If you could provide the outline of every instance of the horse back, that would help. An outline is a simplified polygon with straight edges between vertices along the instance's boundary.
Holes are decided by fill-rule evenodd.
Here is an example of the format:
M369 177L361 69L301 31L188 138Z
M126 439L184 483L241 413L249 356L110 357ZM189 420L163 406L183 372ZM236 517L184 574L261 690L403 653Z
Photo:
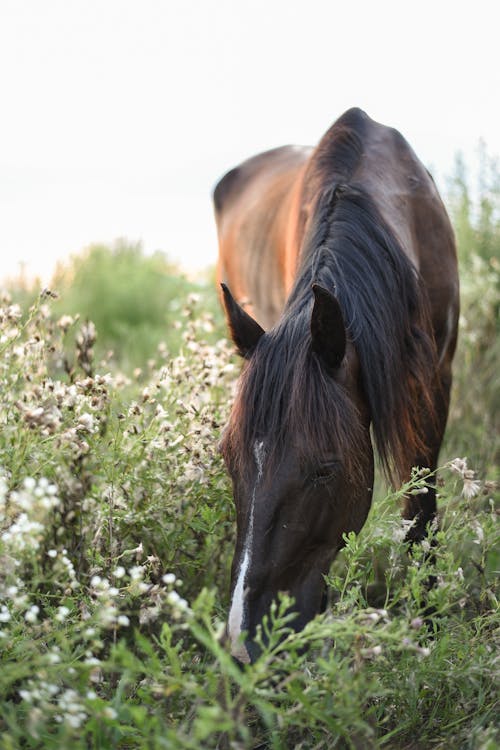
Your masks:
M219 181L214 190L214 204L219 243L218 281L227 283L237 301L266 328L272 326L279 317L294 279L298 228L301 221L301 179L311 149L305 147L285 146L255 156L229 172Z
M223 177L213 192L219 241L218 280L227 283L237 300L267 329L278 321L293 283L297 269L304 260L303 255L308 228L314 224L315 207L325 193L342 184L357 187L369 196L377 208L381 220L418 271L429 300L432 326L440 359L450 362L455 348L459 303L458 274L454 235L447 213L432 178L402 135L395 129L376 122L360 109L352 108L342 115L325 134L315 149L287 146L263 153L246 161Z

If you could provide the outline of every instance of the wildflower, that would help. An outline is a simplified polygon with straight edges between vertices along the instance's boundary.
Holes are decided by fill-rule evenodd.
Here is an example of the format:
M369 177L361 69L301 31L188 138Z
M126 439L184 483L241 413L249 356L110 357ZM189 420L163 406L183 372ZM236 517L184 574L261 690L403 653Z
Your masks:
M91 433L95 431L94 422L94 416L88 413L84 413L79 416L77 426L77 430L85 431Z
M51 651L47 654L47 660L48 660L50 664L56 664L60 662L60 658L59 651L58 647L53 647Z
M73 318L72 316L68 315L63 315L57 322L57 327L61 329L64 333L76 322L77 318Z
M119 615L117 619L117 623L118 625L126 627L130 624L129 618L125 615Z
M69 608L65 606L60 606L57 613L55 617L59 622L63 622L66 618L67 616L70 612Z
M77 729L83 724L87 717L84 707L80 702L80 696L74 689L67 689L58 697L58 707L63 713L64 722L68 724L72 728Z
M116 578L120 579L124 577L126 573L126 569L122 566L117 566L117 568L113 571L112 575Z
M428 539L422 539L420 543L420 545L422 549L425 553L428 553L430 551L431 547L430 543Z
M90 666L99 666L101 663L99 659L90 653L85 660L85 664L89 665Z
M0 612L0 622L6 623L7 622L11 619L11 615L8 609L5 605L2 605Z
M21 513L16 520L2 535L2 541L18 552L27 548L35 549L39 548L43 530L43 525L37 521L30 521L26 513Z
M463 477L463 485L462 494L466 500L470 500L479 492L481 485L480 481L474 479L475 473L470 470L465 470Z
M410 519L400 519L394 529L393 528L392 538L394 542L399 543L403 541L406 537L408 532L413 525L416 521L416 519L408 520Z
M191 614L191 611L186 600L179 595L177 591L173 590L167 594L167 601L171 606L173 610L173 614L175 618L179 618L183 615L187 615Z
M163 575L162 580L166 585L174 584L176 580L176 578L175 574L171 573L166 573L168 574Z
M473 541L476 544L480 544L483 542L484 538L484 531L482 527L479 523L478 521L474 521L473 526L477 536L476 537Z
M128 572L132 581L141 581L144 575L144 568L141 566L132 566L134 567L130 568ZM142 542L140 546L141 548L141 553L142 551Z
M38 606L36 605L32 605L25 615L25 620L30 623L36 623L38 618L39 611L40 611Z
M451 461L449 465L450 469L459 475L463 478L466 470L467 470L467 460L464 456L464 458L456 458Z

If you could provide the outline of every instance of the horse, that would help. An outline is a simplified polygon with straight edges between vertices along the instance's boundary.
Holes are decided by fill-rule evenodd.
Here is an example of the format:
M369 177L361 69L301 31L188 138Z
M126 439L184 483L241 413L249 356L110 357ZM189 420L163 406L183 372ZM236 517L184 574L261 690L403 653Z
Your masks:
M244 360L234 403L221 440L221 449L232 480L237 534L231 573L230 605L227 626L233 657L244 664L257 659L256 629L280 591L292 596L296 632L324 608L326 574L347 533L361 531L372 502L375 447L384 474L393 485L409 480L414 466L435 470L447 419L459 310L459 287L455 242L451 223L432 178L398 130L378 123L355 107L338 118L315 148L287 146L260 153L228 172L216 185L213 196L219 246L217 274L229 330L237 350ZM424 539L437 515L434 473L420 493L407 496L402 516L412 522L406 537L410 545Z

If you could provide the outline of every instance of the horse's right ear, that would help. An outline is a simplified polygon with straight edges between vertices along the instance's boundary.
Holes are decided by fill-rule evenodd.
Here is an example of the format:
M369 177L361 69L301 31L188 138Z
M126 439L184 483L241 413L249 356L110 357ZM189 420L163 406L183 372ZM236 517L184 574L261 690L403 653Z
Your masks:
M223 292L223 300L232 339L236 346L238 352L242 357L249 358L254 349L264 332L261 326L249 315L244 310L233 298L227 286L223 283L220 284Z
M311 320L312 350L319 356L328 369L333 372L339 367L344 357L346 348L346 332L342 312L337 298L326 289L318 284L313 284L314 302Z

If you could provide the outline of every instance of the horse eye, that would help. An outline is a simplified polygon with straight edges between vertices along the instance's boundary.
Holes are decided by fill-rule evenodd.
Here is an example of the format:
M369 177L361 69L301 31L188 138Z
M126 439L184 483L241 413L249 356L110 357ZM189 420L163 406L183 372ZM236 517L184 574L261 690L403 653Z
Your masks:
M338 462L332 462L324 464L315 471L310 478L311 482L315 485L323 485L327 484L335 479L338 475Z

